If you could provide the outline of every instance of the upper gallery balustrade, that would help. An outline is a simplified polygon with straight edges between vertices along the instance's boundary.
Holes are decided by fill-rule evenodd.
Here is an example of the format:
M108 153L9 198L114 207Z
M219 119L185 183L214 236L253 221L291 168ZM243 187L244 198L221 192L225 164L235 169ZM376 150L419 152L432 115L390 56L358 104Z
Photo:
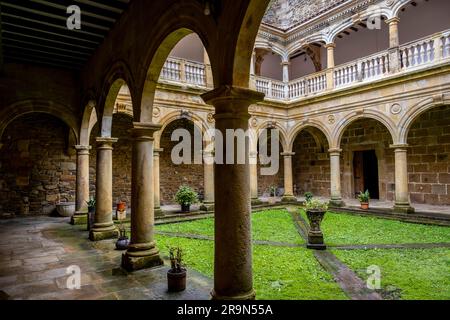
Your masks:
M287 82L256 76L251 77L251 86L258 91L266 94L266 99L289 102L295 100L309 97L320 94L327 93L340 89L364 84L393 75L400 75L406 72L425 69L431 65L450 62L450 29L442 32L387 50L315 73ZM173 82L193 87L212 88L212 77L207 74L211 72L209 65L171 57L166 61L161 74L160 82Z

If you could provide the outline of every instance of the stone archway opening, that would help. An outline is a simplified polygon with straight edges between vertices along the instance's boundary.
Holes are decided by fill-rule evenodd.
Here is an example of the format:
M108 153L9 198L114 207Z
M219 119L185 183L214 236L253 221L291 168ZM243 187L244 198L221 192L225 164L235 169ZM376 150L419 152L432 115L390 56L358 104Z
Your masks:
M431 205L450 205L450 105L435 107L424 112L413 121L408 133L407 142L409 146L408 153L408 172L410 197L412 203Z
M351 123L345 130L341 139L341 144L343 161L341 161L342 189L342 194L345 199L355 199L359 192L369 190L372 199L387 201L393 201L395 197L395 167L394 150L390 147L393 143L392 136L386 127L380 122L374 119L362 118Z
M293 146L293 151L295 154L293 157L293 169L294 195L302 197L307 192L311 192L314 196L323 197L330 197L330 162L328 153L329 145L325 134L318 129L313 127L308 127L299 132L294 141Z
M194 163L194 155L199 151L195 149L194 140L194 132L201 134L200 130L190 119L181 118L169 123L161 133L160 148L160 199L162 205L171 205L175 204L174 197L180 186L185 185L190 187L199 194L199 200L204 201L204 171L203 164L198 164ZM176 129L186 130L191 138L191 144L190 155L191 163L175 164L172 158L172 152L175 146L182 141L172 141L172 135Z
M44 113L30 113L18 117L7 126L1 138L0 169L0 216L29 215L46 215L53 214L59 202L75 202L76 161L75 150L70 148L77 143L73 130L69 128L67 124L55 116Z

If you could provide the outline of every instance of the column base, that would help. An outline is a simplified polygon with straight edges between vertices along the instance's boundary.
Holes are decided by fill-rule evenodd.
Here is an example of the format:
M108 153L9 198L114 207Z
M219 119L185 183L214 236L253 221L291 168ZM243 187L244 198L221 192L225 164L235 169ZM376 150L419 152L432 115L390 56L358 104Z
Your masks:
M155 207L154 210L154 215L156 218L159 217L163 217L165 216L164 213L160 207L158 208Z
M415 212L415 208L412 207L408 204L395 204L393 208L394 213L395 213L411 214Z
M88 213L86 212L75 212L75 213L71 218L71 225L86 225L88 221Z
M92 241L99 241L109 239L114 239L119 237L119 232L114 225L110 227L101 228L97 227L94 225L89 234L89 239Z
M214 202L207 202L203 203L200 207L200 210L202 211L211 212L209 211L214 211Z
M251 204L252 206L259 205L263 204L263 203L260 199L256 198L252 198L251 200Z
M216 293L214 289L211 293L212 300L225 301L238 301L251 300L255 300L256 298L256 292L252 289L251 291L247 293L241 294L234 296L223 296Z
M129 249L126 253L122 255L122 260L121 267L130 272L144 269L148 269L158 267L164 265L163 261L159 255L159 251L155 246L151 249L142 251L129 251L134 249Z
M345 206L345 202L342 200L332 200L334 199L330 200L329 205L330 208L341 208Z
M284 196L281 200L281 202L286 203L294 203L298 202L297 198L293 196Z

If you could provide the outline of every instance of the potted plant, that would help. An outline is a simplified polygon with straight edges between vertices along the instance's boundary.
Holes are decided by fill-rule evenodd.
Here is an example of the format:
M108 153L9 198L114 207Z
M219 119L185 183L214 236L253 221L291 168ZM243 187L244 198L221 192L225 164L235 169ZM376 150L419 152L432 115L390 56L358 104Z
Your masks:
M95 198L91 197L89 201L86 202L86 203L88 207L88 218L87 229L89 232L94 223L95 212L96 206L96 202Z
M171 267L167 274L168 284L168 292L178 292L186 290L186 281L187 271L183 265L183 253L181 248L170 248L170 257Z
M361 191L358 196L358 200L359 200L361 205L361 209L366 210L370 209L369 208L370 195L369 190L367 190L364 192Z
M120 202L117 202L116 211L116 216L117 220L125 220L126 218L126 214L127 214L126 210L127 210L126 206L126 202L122 201L118 201Z
M122 223L120 219L119 233L119 237L117 241L116 242L116 249L119 250L127 250L130 243L130 241L127 235L127 232L125 227Z
M275 204L276 202L276 198L277 186L273 185L269 187L269 191L270 195L269 200L269 204Z
M309 192L307 192L304 194L305 200L305 204L313 199L314 195L313 197L313 193Z
M190 206L193 204L198 203L198 195L194 190L187 186L181 186L177 192L175 196L175 201L179 204L180 204L182 212L186 213L190 212Z
M310 227L308 233L308 239L307 248L319 250L325 250L326 248L324 241L323 234L321 230L320 226L325 214L328 209L328 203L324 202L312 198L306 202L306 212Z

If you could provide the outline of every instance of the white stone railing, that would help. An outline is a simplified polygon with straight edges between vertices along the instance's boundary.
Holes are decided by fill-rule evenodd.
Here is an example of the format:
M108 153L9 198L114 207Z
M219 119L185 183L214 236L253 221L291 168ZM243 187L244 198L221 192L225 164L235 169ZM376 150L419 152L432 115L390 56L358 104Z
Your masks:
M207 83L206 72L206 65L201 63L186 60L177 58L169 57L163 67L160 78L161 80L165 80L177 82L185 83L198 86L206 87Z
M255 78L256 86L256 90L265 94L266 98L273 99L285 99L287 98L286 93L286 85L284 82L263 77L258 76L256 77Z
M315 73L301 78L293 81L289 82L288 87L288 99L295 99L308 96L308 95L315 94L323 92L327 89L326 71L320 71L322 72Z
M409 43L396 48L387 50L326 70L309 75L287 82L280 81L260 76L252 76L252 87L265 94L267 99L287 101L303 98L346 87L377 80L403 72L427 67L431 64L450 61L450 29ZM212 77L210 66L204 64L177 58L169 57L166 62L161 73L161 80L180 83L203 88L212 87Z

